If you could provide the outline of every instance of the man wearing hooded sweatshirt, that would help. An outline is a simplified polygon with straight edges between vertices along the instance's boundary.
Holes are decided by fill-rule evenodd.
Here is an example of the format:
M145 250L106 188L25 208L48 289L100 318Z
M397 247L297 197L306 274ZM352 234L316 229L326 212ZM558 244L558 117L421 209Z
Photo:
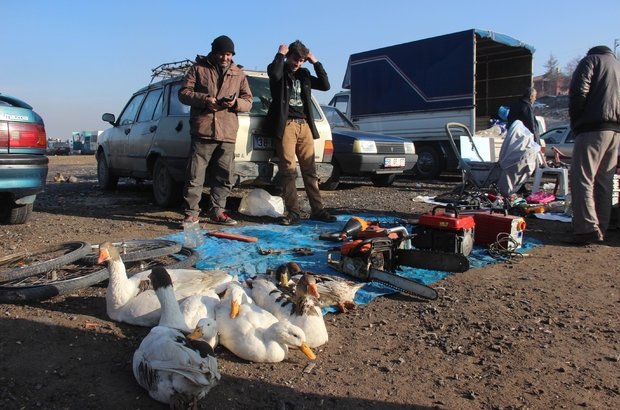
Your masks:
M602 242L609 225L612 204L613 180L617 164L618 146L620 142L620 64L611 50L605 46L598 46L590 49L587 54L579 63L573 75L569 89L569 113L571 128L576 135L572 159L570 179L573 213L573 226L574 234L566 239L566 243L583 244L590 242Z
M225 225L234 225L238 223L226 213L226 200L232 189L235 167L234 159L235 145L239 126L237 112L248 112L251 108L253 99L247 79L242 69L233 62L234 44L228 36L220 36L213 41L211 53L206 57L198 55L195 63L186 74L178 94L180 102L191 107L190 114L190 132L191 138L190 159L187 165L184 190L185 214L184 224L198 223L201 210L199 206L208 167L210 175L210 215L209 222Z

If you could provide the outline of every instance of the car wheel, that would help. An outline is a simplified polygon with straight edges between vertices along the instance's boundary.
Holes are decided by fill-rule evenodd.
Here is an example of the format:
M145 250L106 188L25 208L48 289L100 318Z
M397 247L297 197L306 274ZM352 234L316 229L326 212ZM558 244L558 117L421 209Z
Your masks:
M6 198L0 201L0 223L7 225L13 225L22 224L26 223L29 219L32 213L33 207L33 203L26 204L22 205L15 204L13 200L8 198Z
M183 199L182 192L183 184L174 181L170 173L167 165L164 159L160 157L156 161L154 165L152 178L153 182L153 191L156 203L162 207L168 207L180 205Z
M418 156L418 160L414 169L415 174L421 179L432 179L437 178L440 174L442 169L439 156L433 148L428 146L424 146L417 150Z
M100 188L106 190L113 190L117 187L119 179L117 175L113 174L108 165L107 161L103 152L101 152L97 157L97 173L99 185Z
M339 184L339 180L341 175L341 171L340 166L335 161L333 164L333 169L332 174L329 179L328 179L323 183L318 185L321 190L331 191L336 190Z
M371 180L374 186L379 187L388 187L392 185L395 180L395 175L397 174L378 174L371 176Z

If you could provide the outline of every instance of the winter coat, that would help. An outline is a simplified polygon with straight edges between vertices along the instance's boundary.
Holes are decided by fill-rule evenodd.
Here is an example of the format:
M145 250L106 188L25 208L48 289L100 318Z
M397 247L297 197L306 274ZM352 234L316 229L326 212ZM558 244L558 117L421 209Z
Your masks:
M539 135L538 124L535 117L532 104L528 100L521 98L510 107L506 127L508 130L515 121L520 120L523 124L534 136L534 141L539 143Z
M575 134L586 132L611 130L620 132L620 63L607 47L595 47L589 51L587 56L580 61L573 75L569 89L569 112L571 127Z
M288 116L288 112L289 100L292 88L292 80L290 76L290 72L285 65L284 60L285 56L281 53L277 53L273 62L269 65L267 70L270 82L270 89L272 100L264 125L264 132L279 139L282 139ZM294 73L294 77L300 81L301 89L301 98L303 103L303 107L307 122L311 129L314 139L319 139L320 137L315 125L312 107L311 94L311 89L323 91L328 91L330 87L329 81L327 75L320 62L315 62L314 67L317 76L312 76L309 70L305 68L300 68Z
M185 75L182 86L178 94L180 102L191 107L190 114L190 134L197 137L224 142L235 143L239 126L237 113L250 111L253 99L247 79L242 69L232 61L223 76L223 80L218 88L219 71L217 67L209 61L209 57L197 56L196 62ZM206 109L206 102L209 97L221 98L236 93L236 102L233 107L215 112Z

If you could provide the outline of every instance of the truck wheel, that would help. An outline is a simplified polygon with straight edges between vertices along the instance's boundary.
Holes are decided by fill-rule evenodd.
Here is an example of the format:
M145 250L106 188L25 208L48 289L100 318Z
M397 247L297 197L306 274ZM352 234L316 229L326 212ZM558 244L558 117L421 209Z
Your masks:
M371 175L371 180L374 186L379 187L388 187L392 185L395 179L395 174L377 174L372 176Z
M113 174L108 165L107 161L103 152L102 152L97 155L97 172L99 187L104 190L114 190L117 186L119 179L117 175Z
M159 157L154 164L152 180L153 180L153 191L156 203L162 207L171 207L180 205L183 199L182 193L183 185L175 181L170 174L167 164L163 158Z
M11 225L22 224L26 223L29 219L32 213L33 207L33 203L26 204L22 205L15 204L13 200L8 198L3 198L5 199L0 200L0 224Z
M339 180L341 175L341 170L339 165L334 161L332 174L328 180L321 184L319 186L321 190L331 191L336 190L339 184Z
M442 171L442 167L439 156L433 147L424 146L417 150L418 156L418 161L414 169L415 174L421 179L434 179L438 177Z

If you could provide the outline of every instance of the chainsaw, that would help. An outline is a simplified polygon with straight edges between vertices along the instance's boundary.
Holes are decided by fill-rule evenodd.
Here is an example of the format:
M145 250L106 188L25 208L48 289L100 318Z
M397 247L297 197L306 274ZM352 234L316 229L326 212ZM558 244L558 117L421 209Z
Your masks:
M416 281L397 275L396 271L402 266L454 272L466 272L469 268L469 261L464 255L444 252L411 249L411 236L404 227L382 228L377 225L370 225L363 231L356 234L351 241L345 243L339 248L335 248L327 252L327 261L329 266L342 273L349 275L366 282L372 281L380 283L400 292L403 292L433 300L437 299L437 292L432 288Z

